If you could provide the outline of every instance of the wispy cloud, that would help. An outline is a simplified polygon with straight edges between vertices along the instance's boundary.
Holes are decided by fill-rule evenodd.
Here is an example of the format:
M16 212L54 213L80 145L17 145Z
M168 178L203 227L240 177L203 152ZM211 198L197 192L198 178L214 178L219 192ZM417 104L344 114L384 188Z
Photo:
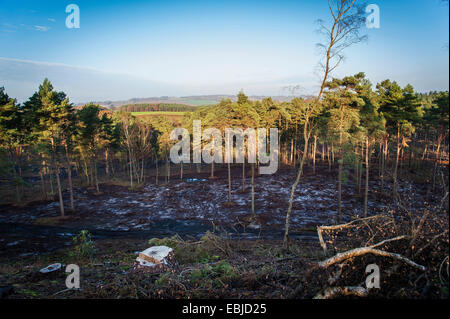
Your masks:
M56 22L56 20L52 18L48 18L48 21L52 22Z
M35 30L45 32L51 29L52 28L45 26L35 25L33 26Z
M44 78L49 78L52 82L54 87L67 93L73 102L82 102L112 100L126 100L133 97L160 96L189 95L188 92L179 86L166 83L148 80L125 74L121 74L98 70L91 68L60 63L26 60L8 58L0 57L0 81L1 85L6 87L10 96L14 96L20 102L26 101L38 87L42 82Z

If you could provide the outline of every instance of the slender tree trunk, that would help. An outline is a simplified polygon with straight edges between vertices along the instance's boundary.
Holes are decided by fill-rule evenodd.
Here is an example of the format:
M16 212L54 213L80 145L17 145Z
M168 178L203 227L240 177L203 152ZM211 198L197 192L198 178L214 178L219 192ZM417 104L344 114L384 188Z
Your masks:
M142 158L141 163L141 170L140 183L143 183L145 180L145 160L146 159Z
M354 168L355 172L355 182L356 188L358 188L359 176L359 159L357 155L358 155L358 148L356 144L355 149L355 154L356 156ZM359 195L359 191L358 189L358 193Z
M63 200L62 193L62 189L59 174L58 168L55 162L55 172L57 183L59 199L61 216L65 216Z
M98 173L97 164L95 158L93 160L94 170L95 180L95 184L97 193L100 193L99 188L98 177Z
M331 146L331 153L332 165L334 165L335 161L335 154L334 147L334 143L332 143Z
M242 164L242 192L245 192L245 159L244 162Z
M330 149L330 147L327 143L327 155L328 167L330 173L331 171L332 164L331 160Z
M398 193L397 194L398 182L398 168L401 150L400 131L400 124L398 124L397 141L397 146L396 159L393 176L394 181L393 190L393 194L394 198L396 198Z
M55 156L56 151L55 148L54 142L53 140L51 141L52 147L52 159L54 170L55 175L57 183L59 199L61 216L63 217L65 216L63 199L62 192L62 188L59 175L59 168L56 161Z
M155 156L155 161L156 171L155 180L155 184L158 185L159 181L159 174L158 159L156 154Z
M43 200L47 200L47 192L46 188L44 174L43 169L42 167L40 171L41 187L43 198Z
M312 153L313 159L313 174L317 173L316 172L316 157L317 141L317 136L314 136L313 155Z
M180 165L180 180L183 180L183 162L181 162Z
M166 153L166 184L168 184L170 180L170 166L168 161L168 157Z
M307 117L305 121L303 133L304 137L304 149L300 163L300 165L295 182L294 183L291 188L289 200L288 212L287 210L285 225L284 244L286 250L289 246L289 225L290 217L292 210L294 196L296 188L299 183L301 177L303 173L303 167L306 160L308 147L309 138L308 131L308 127L309 119Z
M65 144L65 151L67 168L68 178L69 189L70 205L71 210L74 210L73 188L72 177L72 171L70 154L69 153L67 144Z
M384 178L386 165L387 157L388 142L388 138L386 137L384 142L382 158L382 163L381 170L382 168L381 175L381 192L384 192Z
M424 160L427 155L428 149L428 143L429 145L428 138L428 133L426 133L425 138L425 146L424 151L422 156L422 160Z
M227 163L228 173L228 203L231 204L231 167L230 163Z
M362 194L361 193L362 185L362 174L363 166L362 161L364 157L364 144L362 141L360 150L361 152L360 156L358 160L358 195Z
M321 143L322 145L321 144L322 148L321 155L321 159L322 163L325 162L325 144L323 143Z
M105 151L105 170L106 176L109 176L110 174L109 163L108 148L106 148Z
M345 112L345 107L343 104L341 107L340 121L339 130L339 150L338 171L338 204L337 219L337 223L340 224L341 223L342 215L342 207L341 203L342 195L342 181L343 163L344 159L343 158L343 120Z
M47 175L49 176L50 184L50 188L52 199L53 200L54 193L53 180L53 174L51 174L50 168L47 168Z
M20 204L21 202L20 190L19 185L19 179L17 174L16 165L14 162L13 167L13 175L16 192L16 198L17 204Z
M370 147L369 142L369 138L370 137L366 136L366 148L365 161L366 167L365 186L364 206L364 217L367 217L368 209L368 201L369 183L369 162L370 164L369 157L370 152L369 147Z
M254 177L255 173L254 175L255 166L254 163L251 163L251 203L252 215L255 215L255 192Z
M291 157L289 161L289 165L290 164L292 165L293 162L294 164L294 140L292 137L291 142Z
M133 172L132 165L133 167L132 162L132 156L131 152L130 147L128 147L129 161L130 180L130 188L133 189Z

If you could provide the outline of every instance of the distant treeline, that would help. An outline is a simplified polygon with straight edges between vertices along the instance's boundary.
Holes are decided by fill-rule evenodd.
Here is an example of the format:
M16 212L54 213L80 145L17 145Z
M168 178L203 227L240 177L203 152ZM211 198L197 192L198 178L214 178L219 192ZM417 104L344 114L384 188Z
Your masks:
M160 104L133 104L123 105L120 109L127 112L153 112L157 111L176 112L190 112L194 111L196 107L188 105L182 104L158 103Z

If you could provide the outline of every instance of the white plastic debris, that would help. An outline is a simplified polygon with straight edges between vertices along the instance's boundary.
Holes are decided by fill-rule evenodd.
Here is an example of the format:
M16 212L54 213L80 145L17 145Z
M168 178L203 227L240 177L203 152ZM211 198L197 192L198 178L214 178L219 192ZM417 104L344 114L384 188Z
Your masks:
M152 267L161 264L166 264L168 259L172 253L173 249L169 247L165 246L155 246L147 249L139 253L138 258L137 256L136 261L142 266Z
M46 267L41 269L40 272L43 273L49 273L60 269L61 267L61 263L54 263L56 264L52 264Z
M261 228L261 225L254 222L251 222L247 227L247 228L257 230Z

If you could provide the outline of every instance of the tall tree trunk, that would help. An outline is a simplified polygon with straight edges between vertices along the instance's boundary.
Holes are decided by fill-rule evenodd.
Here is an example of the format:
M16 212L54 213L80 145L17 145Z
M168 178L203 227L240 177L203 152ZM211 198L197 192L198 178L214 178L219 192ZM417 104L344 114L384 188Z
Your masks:
M94 169L95 181L96 190L98 194L101 191L99 191L98 174L97 164L95 158L93 160Z
M304 137L304 150L300 161L300 165L295 182L294 183L291 188L289 200L288 212L287 210L285 225L284 244L286 250L289 246L289 225L290 217L292 210L294 196L296 188L299 183L301 177L303 173L303 167L306 160L309 140L308 129L309 118L306 118L305 121L303 133Z
M289 163L291 166L293 162L294 164L294 140L295 139L291 138L291 152L290 156L291 154L289 161Z
M312 155L313 157L313 174L317 173L316 172L316 158L317 142L317 136L314 136L314 142Z
M55 156L56 151L53 139L51 140L52 150L52 159L55 177L56 177L58 190L59 199L61 216L63 217L65 216L63 199L62 192L62 188L59 175L59 169Z
M362 185L362 174L363 166L362 162L364 157L364 142L361 143L360 151L361 151L360 155L358 159L358 195L362 194L361 193Z
M428 132L426 132L425 137L425 144L424 151L422 156L422 160L424 160L427 155L428 151L428 143L429 145L428 138Z
M132 162L132 156L131 152L130 147L128 147L129 161L129 165L130 181L130 188L133 189L133 172L132 165L133 167Z
M16 198L17 204L20 204L21 202L20 190L19 185L19 179L16 168L16 164L14 162L13 167L13 176L16 192Z
M355 183L357 190L358 188L359 176L359 167L360 161L358 157L358 148L356 144L355 146L355 154L356 156L354 168L355 174ZM359 190L358 189L358 194L359 194Z
M155 180L155 184L158 185L159 181L159 174L158 159L156 153L155 155L155 161L156 171Z
M330 173L331 171L332 166L331 157L330 147L327 142L327 153L328 169Z
M65 216L63 200L62 193L62 189L59 174L59 170L56 164L55 162L55 168L54 166L55 172L57 183L58 191L60 207L61 216Z
M387 158L388 142L388 138L386 137L384 142L382 158L382 163L381 170L382 168L381 175L381 192L384 192L384 179L386 164Z
M183 180L183 164L185 163L181 162L180 165L180 180Z
M398 182L398 168L401 150L400 130L400 124L398 124L397 139L397 146L396 159L393 176L394 181L393 190L393 194L394 198L396 198L398 193L397 194Z
M70 205L70 209L73 210L74 210L73 188L72 177L72 171L70 154L69 153L67 144L65 144L65 151L67 168L68 178L69 189Z
M105 151L105 170L106 176L109 176L110 174L109 163L108 148L106 148Z
M325 160L325 144L324 142L320 143L322 144L321 158L322 164Z
M245 192L245 159L244 162L242 164L242 192Z
M52 198L52 200L54 195L53 178L53 174L51 172L50 168L47 168L47 175L49 176L50 184L50 189ZM52 163L51 164L52 166Z
M251 204L252 214L254 217L255 213L255 194L254 177L254 173L255 167L254 163L251 163Z
M142 158L141 163L141 168L140 183L143 183L145 178L145 160L146 159Z
M44 168L42 167L40 171L41 187L43 198L43 200L47 200L47 193L45 181L44 174Z
M166 174L167 172L166 179L166 183L169 183L170 181L170 164L169 162L167 152L166 154Z
M228 203L231 204L231 166L229 162L227 163L228 173Z
M369 183L369 162L370 164L369 157L369 152L370 154L369 147L370 147L369 142L369 138L370 137L366 136L366 148L365 161L366 167L365 186L364 205L364 217L367 217L368 209L368 201Z
M339 224L341 223L342 209L341 203L342 193L342 174L343 168L342 159L339 159L338 168L338 202L337 219L337 223Z

